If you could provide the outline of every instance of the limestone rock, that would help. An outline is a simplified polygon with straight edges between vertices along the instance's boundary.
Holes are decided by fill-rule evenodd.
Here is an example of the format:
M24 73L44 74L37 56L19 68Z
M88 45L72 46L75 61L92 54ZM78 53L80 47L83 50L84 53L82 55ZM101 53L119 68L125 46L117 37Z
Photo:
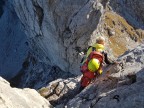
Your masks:
M14 86L21 87L28 87L37 89L48 84L49 82L54 80L60 77L63 78L71 77L75 75L80 75L79 65L82 57L79 50L76 50L79 48L83 50L87 48L88 44L93 44L96 38L97 30L98 25L104 10L103 5L101 1L93 0L78 0L80 1L74 0L53 0L55 1L49 0L23 0L19 1L15 0L11 1L12 0L7 0L6 4L10 5L9 11L15 13L12 17L7 19L14 19L14 16L17 17L17 22L21 24L20 28L24 33L22 35L17 33L16 33L19 37L23 36L24 46L22 41L17 43L18 47L23 48L23 51L19 50L14 50L21 55L11 56L11 57L13 62L9 62L9 60L4 61L11 63L8 65L12 66L15 62L19 65L13 65L16 67L10 67L5 69L13 70L17 73L12 76L10 81ZM11 54L14 52L8 52L6 49L1 56L3 61L5 52ZM7 63L2 63L1 68ZM16 58L21 58L17 60L19 61L15 61L13 59L18 59ZM19 31L18 30L13 27L15 31ZM24 38L26 34L26 42ZM19 38L15 37L14 40ZM11 46L10 49L14 49ZM6 48L4 46L4 51ZM12 70L11 74L14 72ZM7 6L4 7L7 9ZM23 45L19 45L20 43ZM4 71L0 71L0 72L4 72ZM0 43L4 44L3 42ZM7 39L10 40L12 39Z
M36 90L27 88L21 89L14 88L10 87L10 86L9 82L8 82L1 77L0 78L0 87L1 85L0 90L0 107L3 108L52 108L52 107L48 101L42 97L38 93Z
M79 76L80 77L65 79L66 80L62 79L59 79L52 82L47 86L42 88L38 90L41 95L42 96L46 98L52 105L58 105L62 103L66 103L67 101L71 99L77 94L81 91L79 91L80 83L79 84L80 80L81 77Z
M86 48L87 45L84 43L88 43L88 41L93 39L90 36L96 29L103 12L103 7L101 3L95 0L78 0L80 1L74 0L70 1L70 0L67 1L63 0L54 0L56 1L48 0L42 0L44 1L36 0L26 0L19 1L15 0L13 1L9 0L12 4L17 14L17 15L23 24L25 28L25 31L28 37L29 42L30 40L31 47L34 53L44 61L51 65L55 65L59 67L64 71L68 72L68 71L74 74L80 74L78 64L81 58L75 48L78 47ZM95 8L92 7L95 2Z

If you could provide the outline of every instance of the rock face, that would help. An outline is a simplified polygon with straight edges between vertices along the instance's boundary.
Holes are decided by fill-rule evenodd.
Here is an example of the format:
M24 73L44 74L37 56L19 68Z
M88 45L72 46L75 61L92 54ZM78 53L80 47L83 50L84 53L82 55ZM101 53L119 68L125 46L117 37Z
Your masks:
M3 108L52 108L52 107L48 101L39 95L36 91L36 90L31 89L27 88L23 89L11 88L9 84L9 82L8 82L1 77L0 78L0 87L1 85L0 90L0 107Z
M8 3L7 2L2 0L1 2L0 0L0 44L1 48L0 49L0 76L2 76L7 79L9 79L13 77L19 73L23 67L23 63L25 60L27 56L28 51L27 40L26 36L22 27L22 25L15 12L12 5Z
M128 20L128 22L132 24L134 27L144 29L144 13L143 15L144 11L144 6L143 8L144 1L142 0L130 0L132 1L126 0L111 0L110 3L110 4L113 8L113 10L121 14L124 18Z
M5 5L5 1L3 0L1 0L0 3L0 18L3 13L3 6Z
M90 39L92 39L90 36L97 27L99 21L102 14L102 10L103 8L101 3L97 1L93 0L79 0L81 1L73 0L74 1L68 0L62 0L64 1L58 0L53 1L51 0L42 0L44 1L36 0L29 0L23 1L25 0L19 1L15 0L13 1L9 0L9 2L12 2L14 8L18 16L25 28L31 47L35 54L39 57L41 57L42 61L45 61L51 65L55 65L59 67L64 71L73 73L74 74L78 74L79 72L79 68L78 64L80 60L79 52L79 48L86 48L86 43L88 43Z
M87 47L87 45L95 42L97 32L97 28L103 12L103 7L100 1L92 0L79 0L81 1L73 0L74 1L68 0L62 0L64 1L58 0L53 1L51 0L42 0L44 1L36 0L24 0L20 1L14 0L8 0L8 3L12 4L19 19L24 27L25 33L26 33L29 46L30 50L27 57L23 63L23 67L21 70L20 74L15 77L11 82L15 82L14 86L25 87L38 88L38 81L40 85L45 85L49 82L56 79L60 77L65 78L72 75L72 74L76 75L80 74L79 67L79 63L81 59L81 55L78 54ZM58 73L58 75L54 73Z

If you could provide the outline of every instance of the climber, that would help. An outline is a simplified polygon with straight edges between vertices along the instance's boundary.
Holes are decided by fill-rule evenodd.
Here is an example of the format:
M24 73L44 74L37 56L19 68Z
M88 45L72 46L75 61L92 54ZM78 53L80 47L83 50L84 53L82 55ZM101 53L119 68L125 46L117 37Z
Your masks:
M88 49L86 56L86 59L82 61L82 66L80 67L81 71L83 74L82 78L81 79L81 85L80 89L83 89L90 84L92 80L96 78L98 76L102 74L102 65L103 61L107 64L114 64L117 62L112 62L112 61L108 59L107 53L104 51L105 39L104 37L100 36L96 39L96 43Z

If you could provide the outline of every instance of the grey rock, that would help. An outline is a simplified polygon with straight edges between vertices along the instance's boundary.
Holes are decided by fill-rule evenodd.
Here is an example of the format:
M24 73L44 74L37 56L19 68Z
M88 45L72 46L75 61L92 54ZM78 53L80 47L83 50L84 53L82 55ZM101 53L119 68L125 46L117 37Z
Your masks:
M29 42L31 46L33 51L38 57L43 57L40 59L44 59L44 57L48 57L50 61L47 61L47 64L56 65L62 69L64 71L68 72L68 71L74 74L80 74L79 72L79 68L78 64L81 58L78 54L80 53L75 50L75 47L80 46L86 47L88 45L84 44L89 42L88 37L91 41L92 39L90 36L96 29L100 19L103 11L103 8L102 3L94 0L84 0L76 1L78 0L69 1L71 0L66 1L62 0L54 0L56 1L46 0L41 1L39 0L28 0L24 1L24 0L20 1L14 0L13 2L9 0L12 4L19 18L23 24L25 28L25 31L28 37L28 40L33 40ZM93 7L94 2L95 6ZM37 49L37 51L35 50L33 49Z
M115 35L115 31L109 28L107 29L108 31L109 36L114 36Z
M5 10L9 10L11 12L5 12L8 16L7 20L10 19L17 19L15 21L20 25L12 24L16 22L2 20L7 16L3 14L0 20L2 22L7 22L16 26L12 27L10 25L6 28L1 27L3 31L7 28L13 28L15 33L11 35L4 31L2 38L8 35L10 37L9 41L0 40L3 47L2 50L4 51L0 51L1 58L0 59L4 62L1 62L0 71L3 76L4 72L8 74L4 75L9 78L13 86L22 87L28 87L37 89L43 86L46 86L49 82L54 80L58 78L65 78L76 75L80 75L79 64L80 59L81 60L82 56L77 49L78 47L83 50L87 48L88 44L92 44L95 43L96 36L97 32L97 28L102 15L104 10L101 1L93 0L81 0L79 1L75 0L71 1L59 0L51 1L53 0L42 0L44 1L36 0L23 0L19 1L15 0L11 1L12 0L7 0L6 4L11 6L9 7L5 6ZM7 50L6 45L10 46L11 51ZM8 42L11 41L17 45L8 45L12 42ZM5 53L10 54L10 57L6 58L7 57ZM8 14L10 13L14 13L14 15ZM22 30L19 34L19 29ZM14 36L15 34L15 38L11 38ZM19 39L22 41L20 43Z
M24 61L27 57L27 56L29 49L27 44L27 38L24 32L24 29L21 22L17 16L12 5L5 1L5 2L2 0L0 3L0 5L2 1L4 2L3 7L4 8L0 7L4 10L3 11L2 15L0 15L0 47L1 45L0 52L0 76L2 76L7 79L10 79L17 75L21 70L23 68L22 66Z
M27 88L23 89L19 89L10 87L10 86L9 82L8 82L1 77L0 78L0 87L1 85L0 90L0 107L3 108L52 108L52 104L51 106L50 104L47 100L40 96L40 95L36 90Z
M144 14L143 16L144 10L144 6L143 8L144 1L142 0L130 0L132 1L126 0L110 0L110 5L112 6L113 10L119 13L126 19L128 19L126 20L134 26L134 27L144 29L144 25L143 27L144 21Z
M65 103L71 99L77 94L81 91L79 91L80 86L80 82L79 84L81 76L78 76L80 77L65 79L66 80L62 79L58 79L54 81L52 81L49 85L38 90L41 95L41 96L45 97L48 101L50 101L51 104L55 106L56 104L59 107L64 105L61 103Z

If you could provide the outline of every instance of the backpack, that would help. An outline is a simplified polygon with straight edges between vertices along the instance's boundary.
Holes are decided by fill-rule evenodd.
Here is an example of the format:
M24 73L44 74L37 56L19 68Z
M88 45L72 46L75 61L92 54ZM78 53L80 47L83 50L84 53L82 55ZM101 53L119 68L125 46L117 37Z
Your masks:
M84 55L80 62L81 65L79 66L83 65L83 62L87 59L86 56L87 51L92 47L93 52L95 49L95 47L89 46L84 50Z
M100 63L100 67L99 68L101 67L103 60L103 54L100 52L96 51L95 47L92 47L92 51L86 59L86 60L80 67L81 72L83 73L87 71L89 71L88 68L88 64L90 60L94 58L98 59Z

